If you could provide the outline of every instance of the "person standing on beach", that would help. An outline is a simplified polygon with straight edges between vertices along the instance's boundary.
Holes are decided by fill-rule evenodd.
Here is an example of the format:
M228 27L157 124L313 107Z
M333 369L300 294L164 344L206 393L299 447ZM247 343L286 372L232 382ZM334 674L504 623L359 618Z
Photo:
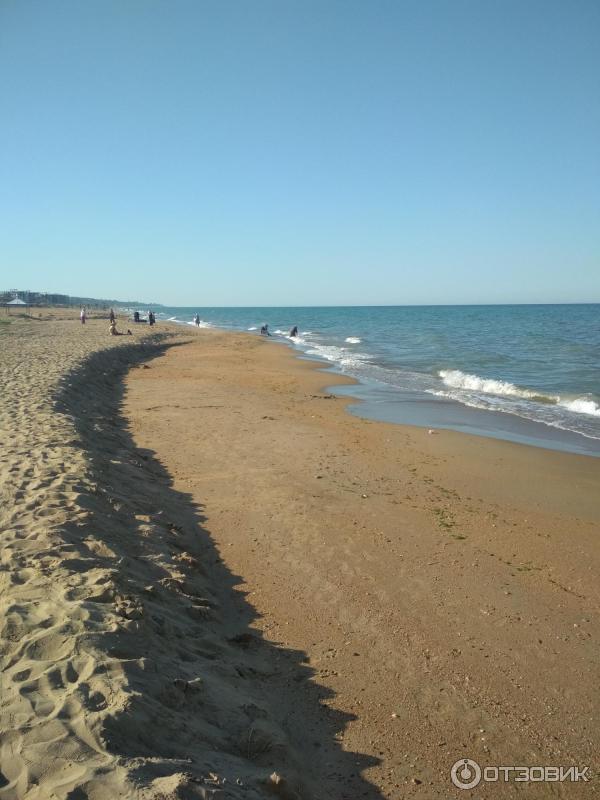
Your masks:
M115 314L113 309L111 308L110 310L109 319L111 323L115 322Z
M198 314L196 314L194 320L196 327L199 327L200 325L200 318Z
M86 322L86 312L85 307L82 307L80 313L80 319L82 324L85 324Z

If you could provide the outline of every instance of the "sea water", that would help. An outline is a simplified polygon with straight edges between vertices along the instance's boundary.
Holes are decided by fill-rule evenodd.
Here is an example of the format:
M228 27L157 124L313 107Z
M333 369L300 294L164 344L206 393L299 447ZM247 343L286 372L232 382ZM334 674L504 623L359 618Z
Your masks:
M600 455L600 304L568 305L412 306L351 307L201 308L157 308L157 317L192 325L194 314L199 314L202 326L212 326L258 334L261 325L268 324L274 340L285 341L305 356L324 361L337 371L356 379L360 385L335 390L362 399L352 410L361 415L393 422L459 430L577 452ZM298 325L299 337L290 340L289 330Z

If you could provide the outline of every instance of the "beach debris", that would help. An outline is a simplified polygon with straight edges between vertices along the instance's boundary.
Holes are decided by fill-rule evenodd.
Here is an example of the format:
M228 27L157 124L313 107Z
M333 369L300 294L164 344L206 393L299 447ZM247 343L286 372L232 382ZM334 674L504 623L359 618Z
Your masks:
M434 429L429 429L428 432L428 434L438 434L438 431Z

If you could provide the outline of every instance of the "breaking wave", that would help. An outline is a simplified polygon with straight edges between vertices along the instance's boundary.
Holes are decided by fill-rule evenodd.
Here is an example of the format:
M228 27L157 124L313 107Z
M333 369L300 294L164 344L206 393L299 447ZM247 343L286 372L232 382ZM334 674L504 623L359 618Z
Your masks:
M565 408L574 413L600 417L600 405L590 398L582 397L561 397L557 395L549 395L529 389L519 387L512 383L496 379L485 378L472 374L464 373L459 370L441 370L437 373L446 386L455 389L498 396L505 396L529 400L550 405L558 405Z

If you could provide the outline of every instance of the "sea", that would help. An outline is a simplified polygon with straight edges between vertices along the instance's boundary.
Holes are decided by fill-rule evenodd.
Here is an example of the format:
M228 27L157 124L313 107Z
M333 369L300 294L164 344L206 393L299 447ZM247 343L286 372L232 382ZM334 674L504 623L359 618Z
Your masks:
M207 308L203 307L157 307L156 318L191 325L197 313L203 326L260 334L260 327L267 323L273 341L285 342L303 358L317 359L333 371L355 378L357 385L331 388L336 393L357 399L349 411L364 417L437 430L451 429L554 449L600 456L600 304L568 304L560 305L508 305ZM288 333L296 325L299 335L293 339Z

